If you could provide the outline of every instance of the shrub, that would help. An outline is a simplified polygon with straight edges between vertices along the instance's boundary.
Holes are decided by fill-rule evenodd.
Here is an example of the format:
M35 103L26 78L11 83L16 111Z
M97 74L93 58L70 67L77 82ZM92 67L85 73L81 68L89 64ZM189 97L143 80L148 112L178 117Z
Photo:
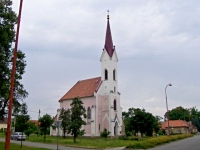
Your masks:
M119 136L118 138L121 140L128 140L128 137L126 136Z
M3 133L3 128L1 128L0 131L0 133Z
M109 130L108 132L106 128L104 128L104 131L100 133L100 136L106 138L108 138L106 137L110 134Z
M130 140L139 141L139 138L137 137L134 137L130 138Z

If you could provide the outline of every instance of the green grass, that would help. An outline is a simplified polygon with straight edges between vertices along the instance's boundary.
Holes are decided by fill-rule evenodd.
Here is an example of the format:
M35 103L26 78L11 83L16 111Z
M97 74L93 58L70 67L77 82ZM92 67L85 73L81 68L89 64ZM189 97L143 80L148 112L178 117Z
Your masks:
M158 145L181 139L193 136L192 134L181 134L179 135L171 135L170 137L166 136L153 137L141 138L139 138L138 142L134 137L130 137L126 140L124 140L117 138L106 138L108 139L100 138L91 138L81 137L77 138L77 142L75 143L74 144L73 139L72 137L68 137L64 139L63 137L59 137L58 140L59 145L76 147L93 148L103 149L108 148L121 147L125 147L134 149L145 149L154 147ZM57 144L57 137L49 136L46 137L46 142L44 142L43 136L32 135L25 140L33 142L38 142L50 144Z
M169 143L169 142L178 140L194 136L191 134L181 134L179 135L171 135L170 137L166 136L155 137L149 138L143 141L138 141L137 143L133 143L127 146L127 148L138 149L138 148L143 149L153 148L153 147L164 144L165 143Z
M22 148L20 148L20 145L11 143L10 145L10 149L13 150L48 150L50 149L40 148L30 147L22 145ZM5 143L4 142L0 142L0 149L3 150L5 146Z

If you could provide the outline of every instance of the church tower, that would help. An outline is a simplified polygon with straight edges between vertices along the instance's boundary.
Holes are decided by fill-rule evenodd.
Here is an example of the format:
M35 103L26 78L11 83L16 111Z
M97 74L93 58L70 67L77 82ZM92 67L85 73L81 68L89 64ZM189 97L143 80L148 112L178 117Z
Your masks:
M102 103L103 107L103 117L102 122L106 128L111 132L110 136L114 136L121 135L122 117L122 110L120 106L120 94L118 91L118 69L117 67L118 59L115 47L113 44L111 31L110 24L109 19L110 21L109 14L107 17L107 24L105 42L104 48L100 59L101 65L101 76L103 92L102 93L104 96ZM108 106L106 110L104 107ZM106 127L107 123L108 127Z
M101 78L103 82L104 80L104 84L108 90L114 93L116 93L118 91L117 82L117 67L118 59L117 54L115 48L115 46L113 44L111 32L109 20L109 14L107 17L107 27L106 32L105 43L104 47L103 52L100 59L101 63Z

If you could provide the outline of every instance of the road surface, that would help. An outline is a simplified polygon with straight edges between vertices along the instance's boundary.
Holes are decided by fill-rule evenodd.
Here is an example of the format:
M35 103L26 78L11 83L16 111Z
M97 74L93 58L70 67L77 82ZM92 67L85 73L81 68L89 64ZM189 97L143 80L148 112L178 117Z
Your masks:
M24 145L32 147L47 148L51 150L57 150L57 145L49 144L37 143L35 142L23 141L22 148L23 146ZM67 147L62 146L58 145L58 149L61 150L89 150L87 149L81 148ZM9 142L17 144L21 144L21 141L18 141L12 140ZM5 139L4 138L0 138L0 141L5 142ZM91 148L90 150L92 150Z
M158 146L154 148L148 149L151 150L200 150L200 135L195 135L195 136L188 138L172 142L159 146Z

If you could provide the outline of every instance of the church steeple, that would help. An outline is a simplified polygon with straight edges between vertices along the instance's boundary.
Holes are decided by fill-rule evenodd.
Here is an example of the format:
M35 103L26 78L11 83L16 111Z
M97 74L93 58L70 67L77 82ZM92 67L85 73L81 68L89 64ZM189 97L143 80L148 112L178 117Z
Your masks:
M113 53L114 53L114 49L113 45L111 32L109 20L109 14L107 16L107 26L106 33L105 42L105 46L104 47L110 57L112 57ZM109 11L107 12L109 13Z

